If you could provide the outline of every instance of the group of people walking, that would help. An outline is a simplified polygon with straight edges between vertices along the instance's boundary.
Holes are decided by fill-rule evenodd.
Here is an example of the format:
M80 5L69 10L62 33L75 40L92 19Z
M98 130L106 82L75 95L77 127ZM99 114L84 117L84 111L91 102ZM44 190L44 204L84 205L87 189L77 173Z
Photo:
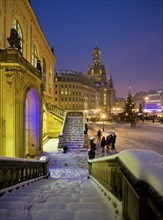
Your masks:
M102 134L100 128L97 133L97 136L100 143L101 144L102 152L104 152L105 148L106 145L107 149L115 150L115 148L116 136L114 132L110 132L108 136L105 138L105 136L102 137L102 140L101 138Z
M98 144L102 147L101 148L103 153L105 151L105 147L107 147L107 149L115 150L115 148L116 136L114 132L110 132L106 137L106 139L104 135L102 138L102 133L100 129L99 129L97 133ZM95 158L96 144L94 143L94 139L95 139L92 135L90 138L90 147L88 151L89 160L90 159L91 159Z

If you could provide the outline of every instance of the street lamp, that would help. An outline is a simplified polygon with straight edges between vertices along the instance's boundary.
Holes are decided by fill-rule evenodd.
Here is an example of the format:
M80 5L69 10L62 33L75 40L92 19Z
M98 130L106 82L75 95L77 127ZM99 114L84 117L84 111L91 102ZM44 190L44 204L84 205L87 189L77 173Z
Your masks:
M104 131L104 124L105 114L102 114L103 124L103 133Z

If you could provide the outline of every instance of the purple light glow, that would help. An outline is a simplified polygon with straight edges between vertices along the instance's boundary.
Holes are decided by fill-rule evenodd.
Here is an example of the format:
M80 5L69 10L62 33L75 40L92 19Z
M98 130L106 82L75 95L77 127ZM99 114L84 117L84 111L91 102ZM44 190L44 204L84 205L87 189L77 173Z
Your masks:
M27 93L26 100L26 136L26 145L27 147L32 146L36 148L37 149L39 149L39 145L40 127L40 105L39 98L37 92L33 89L32 89Z

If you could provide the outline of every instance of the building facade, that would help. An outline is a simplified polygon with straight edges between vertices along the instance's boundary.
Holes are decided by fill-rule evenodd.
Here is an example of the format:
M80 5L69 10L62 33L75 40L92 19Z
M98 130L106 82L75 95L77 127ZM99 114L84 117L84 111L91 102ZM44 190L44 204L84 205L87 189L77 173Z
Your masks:
M99 93L99 107L102 112L110 113L110 114L112 113L112 109L115 103L115 90L113 84L112 76L110 75L109 79L108 77L107 79L107 72L105 66L102 64L101 59L101 52L97 44L93 51L93 59L92 64L88 67L87 74L88 79L95 85Z
M154 90L149 90L145 98L145 100L144 111L150 113L156 113L163 112L163 89L156 89Z
M54 82L55 94L54 102L56 106L65 110L89 110L98 109L99 107L99 96L98 92L96 88L86 76L84 76L80 71L79 73L71 70L61 70L55 72Z
M43 110L47 102L53 104L54 96L54 87L53 83L54 67L56 60L42 31L31 6L30 1L26 0L0 0L0 25L1 29L0 36L0 135L0 156L20 157L24 157L28 155L35 155L41 151L42 151L42 142L43 126L43 114Z
M113 84L112 75L107 79L107 73L105 67L101 62L101 52L97 45L93 51L93 63L89 67L86 75L70 70L64 70L56 71L54 81L55 93L55 97L54 102L56 106L65 110L86 110L88 116L97 116L97 114L102 113L110 114L113 113L115 102L115 90Z

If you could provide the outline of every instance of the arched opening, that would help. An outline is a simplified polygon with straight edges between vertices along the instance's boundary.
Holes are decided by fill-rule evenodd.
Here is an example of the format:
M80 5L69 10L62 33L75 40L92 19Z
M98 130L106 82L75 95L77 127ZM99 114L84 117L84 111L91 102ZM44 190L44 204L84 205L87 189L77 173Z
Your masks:
M26 156L28 154L35 153L37 149L38 151L40 148L40 105L39 98L37 93L34 89L30 89L27 94L26 96L25 109L25 152Z

